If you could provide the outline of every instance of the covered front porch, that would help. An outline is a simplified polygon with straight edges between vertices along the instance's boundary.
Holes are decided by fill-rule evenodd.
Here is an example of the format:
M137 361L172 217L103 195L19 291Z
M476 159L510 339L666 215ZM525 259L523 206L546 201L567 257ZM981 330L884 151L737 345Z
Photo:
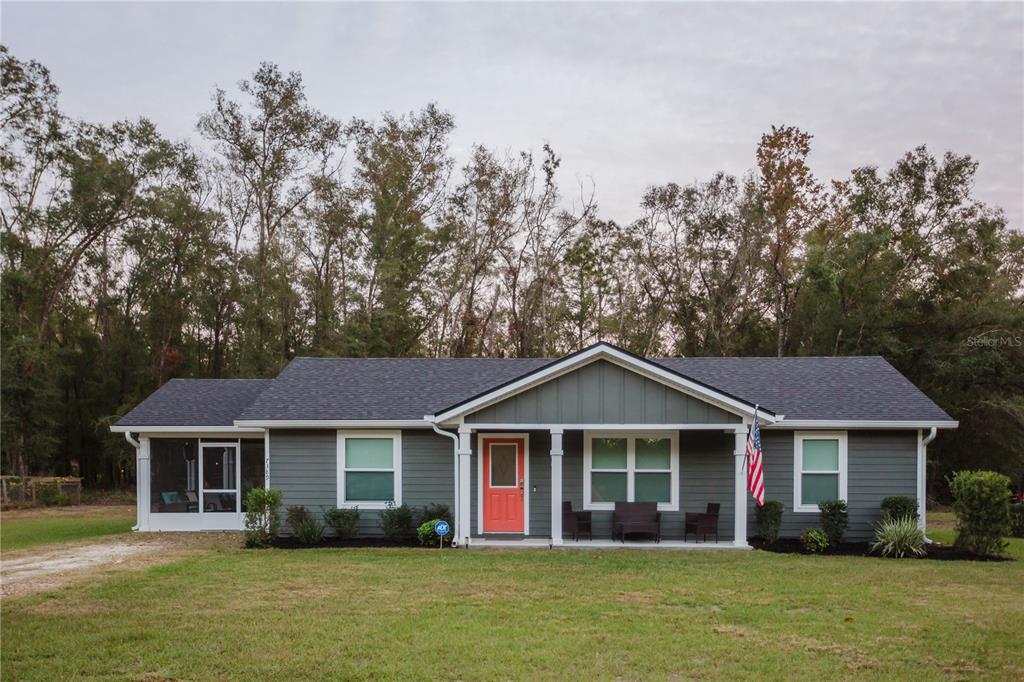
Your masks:
M748 549L745 450L748 428L747 423L709 423L562 425L530 425L526 430L515 424L465 423L458 428L458 466L455 536L463 546L520 548L527 547L710 549ZM656 527L623 525L623 510L657 511ZM694 515L708 513L710 504L715 510L714 524L693 527Z

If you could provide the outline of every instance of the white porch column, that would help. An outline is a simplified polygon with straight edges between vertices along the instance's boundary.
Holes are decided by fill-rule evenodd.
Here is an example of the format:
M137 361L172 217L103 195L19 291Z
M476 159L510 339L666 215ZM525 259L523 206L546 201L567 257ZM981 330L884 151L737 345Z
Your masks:
M471 497L471 459L472 449L471 444L472 428L466 425L459 425L459 494L458 517L456 521L455 537L465 546L469 545L472 532Z
M734 545L738 547L747 547L747 479L745 455L746 443L748 436L748 426L744 425L735 429L735 437L734 458L735 462L734 509Z
M550 454L551 458L551 542L553 546L563 544L562 513L562 465L563 449L562 445L563 433L562 428L552 428L550 432L551 442Z
M270 434L270 430L268 427L264 434L264 466L265 472L264 489L271 489L271 475Z
M137 523L139 531L146 531L150 529L149 519L151 506L150 501L151 478L150 455L150 437L140 437L139 441L140 445L137 449L137 467L136 471L137 485Z

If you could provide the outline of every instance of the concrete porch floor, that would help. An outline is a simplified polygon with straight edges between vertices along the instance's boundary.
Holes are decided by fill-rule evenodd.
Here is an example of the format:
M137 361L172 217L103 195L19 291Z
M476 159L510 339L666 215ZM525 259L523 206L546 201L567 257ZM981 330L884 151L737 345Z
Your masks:
M632 549L655 550L692 550L745 551L751 549L749 546L737 547L730 541L713 542L715 541L702 542L671 540L662 540L659 544L652 541L629 541L623 542L606 539L583 540L575 541L567 539L562 545L552 545L549 538L536 538L504 539L482 538L472 538L469 548L523 548L580 549Z

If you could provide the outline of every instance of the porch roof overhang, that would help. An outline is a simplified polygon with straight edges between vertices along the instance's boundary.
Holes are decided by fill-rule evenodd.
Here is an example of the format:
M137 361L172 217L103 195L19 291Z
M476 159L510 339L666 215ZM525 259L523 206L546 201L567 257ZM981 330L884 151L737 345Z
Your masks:
M780 421L783 417L766 408L758 408L754 404L607 343L602 342L556 360L551 363L498 386L489 389L434 414L424 416L425 421L442 425L448 425L460 422L465 416L597 361L604 360L676 390L719 407L726 411L743 417L745 421L752 420L756 409L760 421L767 425Z

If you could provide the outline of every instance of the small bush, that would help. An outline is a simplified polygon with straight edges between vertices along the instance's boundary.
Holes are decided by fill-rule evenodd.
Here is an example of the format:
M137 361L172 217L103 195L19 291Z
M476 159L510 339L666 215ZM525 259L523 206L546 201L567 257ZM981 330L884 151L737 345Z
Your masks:
M1009 479L1004 475L989 471L962 471L956 473L949 482L950 491L954 498L953 509L957 517L956 533L954 544L957 548L981 555L998 555L1008 546L1004 538L1010 530Z
M324 527L304 506L292 506L287 508L287 522L292 532L302 545L314 545L320 543L324 536Z
M1010 517L1010 534L1014 537L1024 537L1024 503L1018 503L1011 506Z
M324 513L324 521L328 527L330 527L338 538L347 539L355 537L358 532L358 523L360 516L359 512L357 508L348 508L344 509L330 509Z
M832 500L819 502L820 517L822 529L830 545L839 545L848 526L848 510L846 502L841 500Z
M278 533L280 525L279 511L282 499L282 493L278 490L269 490L261 488L253 488L246 496L246 511L244 523L245 546L249 548L264 547L269 546Z
M918 526L918 521L910 516L885 518L876 528L875 541L872 545L872 550L886 557L901 558L912 555L922 557L925 553L925 535Z
M408 541L413 535L413 514L411 508L404 504L397 507L391 504L382 511L380 518L380 525L386 538L395 541Z
M829 541L827 536L824 531L816 528L804 529L800 536L801 543L806 550L814 553L818 553L822 552L829 547Z
M417 512L414 524L417 528L429 521L433 521L441 519L447 521L451 527L453 520L448 505L440 503L435 503L424 506Z
M919 518L917 501L915 498L907 496L890 496L883 499L881 505L882 517L882 521L892 520L906 518L912 518L916 524Z
M770 545L776 542L779 536L781 525L783 510L783 503L776 500L767 500L763 506L755 508L755 517L758 534L764 543Z
M451 533L442 538L436 534L434 528L436 523L443 519L435 518L424 522L418 527L417 532L418 538L421 545L430 546L447 545L451 545Z
M65 506L70 505L71 501L70 497L64 492L62 485L58 482L41 484L37 488L36 494L38 502L44 506Z

